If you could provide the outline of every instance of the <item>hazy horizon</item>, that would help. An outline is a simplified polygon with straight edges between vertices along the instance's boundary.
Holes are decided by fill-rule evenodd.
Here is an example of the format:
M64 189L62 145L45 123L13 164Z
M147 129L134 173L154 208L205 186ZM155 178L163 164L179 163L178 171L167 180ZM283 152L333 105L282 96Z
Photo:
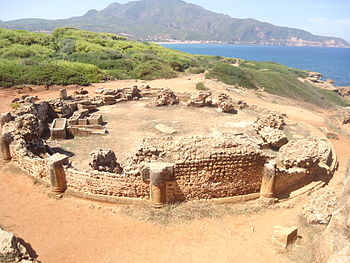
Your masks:
M270 0L218 0L214 2L207 0L187 0L184 2L196 4L204 8L217 13L223 13L235 18L253 18L263 22L267 22L279 26L291 27L305 30L317 35L340 37L344 39L350 43L350 2L346 0L335 0L331 2L327 0L321 0L316 3L306 2L303 0L296 0L291 3L286 3L286 1ZM80 16L92 9L100 10L103 9L113 2L124 3L131 2L128 0L121 0L117 1L109 0L77 0L73 1L63 0L34 0L30 1L20 0L11 0L13 1L0 0L0 20L7 21L26 18L63 19L75 16Z

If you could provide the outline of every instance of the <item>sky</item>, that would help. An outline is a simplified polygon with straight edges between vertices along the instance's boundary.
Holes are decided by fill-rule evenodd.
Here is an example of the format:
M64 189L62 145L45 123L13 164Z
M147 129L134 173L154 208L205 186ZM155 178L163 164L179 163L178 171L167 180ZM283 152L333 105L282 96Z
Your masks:
M213 0L185 0L186 2L196 4L215 12L229 15L236 18L251 18L281 26L293 27L306 30L314 34L341 37L350 42L350 0ZM0 20L6 21L23 18L36 18L57 19L83 15L89 10L93 9L100 10L112 3L116 0L0 0ZM128 0L117 0L117 2L122 3L130 2Z

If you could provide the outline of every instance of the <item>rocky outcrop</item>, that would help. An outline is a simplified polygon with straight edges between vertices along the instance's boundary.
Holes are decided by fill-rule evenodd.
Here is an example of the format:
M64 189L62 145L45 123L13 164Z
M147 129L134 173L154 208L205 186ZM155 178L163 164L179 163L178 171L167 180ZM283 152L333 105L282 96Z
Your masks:
M159 106L163 106L174 105L179 103L179 99L177 95L170 89L166 88L168 89L164 89L158 93L156 97L152 103L152 105L157 107Z
M307 203L303 208L303 214L309 224L320 224L327 225L331 219L333 213L339 203L337 196L337 189L333 188L326 187L319 190L315 192L310 196L310 199Z
M308 79L309 81L317 83L320 82L323 75L321 73L317 72L309 72L308 75Z
M0 262L5 263L39 263L39 261L38 261L29 254L27 250L21 243L18 238L11 233L7 232L0 228Z
M105 172L119 173L123 172L119 163L117 163L117 159L115 153L111 150L107 150L97 149L90 153L90 160L89 164L92 168L92 169Z

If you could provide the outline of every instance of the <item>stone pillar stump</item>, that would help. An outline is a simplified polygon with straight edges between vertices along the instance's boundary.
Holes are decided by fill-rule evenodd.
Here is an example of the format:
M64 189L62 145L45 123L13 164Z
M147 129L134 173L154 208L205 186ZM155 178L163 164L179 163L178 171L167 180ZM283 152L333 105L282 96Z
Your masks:
M51 185L51 191L54 196L61 197L67 188L66 179L65 173L63 165L64 164L68 162L68 156L58 153L55 154L49 157L49 163L48 161L49 170Z

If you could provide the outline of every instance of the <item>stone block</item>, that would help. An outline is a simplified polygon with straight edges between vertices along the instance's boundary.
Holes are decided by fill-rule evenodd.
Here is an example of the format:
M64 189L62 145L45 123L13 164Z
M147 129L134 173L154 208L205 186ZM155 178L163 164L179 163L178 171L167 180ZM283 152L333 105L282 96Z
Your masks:
M51 136L52 139L66 139L67 133L66 129L67 127L67 119L65 118L57 118L56 120L55 118L50 128Z
M78 119L78 125L88 125L88 120L86 119Z
M280 251L284 251L285 249L296 241L298 236L298 228L294 226L292 227L275 226L275 227L272 238L272 242L276 249Z
M92 114L94 115L90 115L92 116L88 118L88 123L91 125L101 125L103 123L103 119L101 114Z

